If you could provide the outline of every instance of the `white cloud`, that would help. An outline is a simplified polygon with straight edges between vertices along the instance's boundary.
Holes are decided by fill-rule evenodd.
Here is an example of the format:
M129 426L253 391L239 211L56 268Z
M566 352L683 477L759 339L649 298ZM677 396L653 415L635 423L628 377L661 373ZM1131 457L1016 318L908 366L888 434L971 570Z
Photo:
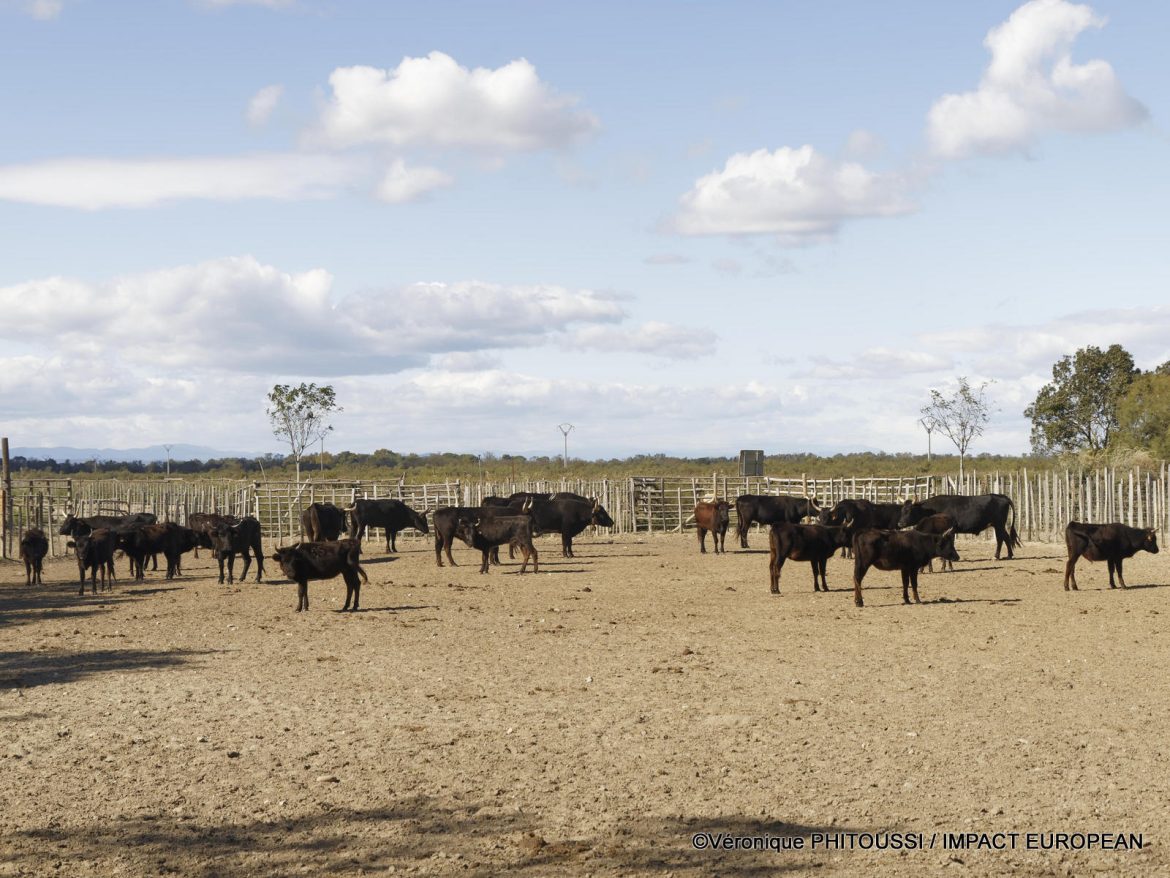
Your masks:
M650 265L677 265L690 263L694 260L679 253L659 253L648 256L643 259L644 263Z
M666 323L651 321L639 327L629 329L593 325L582 328L573 333L570 340L570 346L579 348L621 352L645 353L675 359L692 359L715 354L716 334L708 330L688 328Z
M438 169L430 167L414 167L408 168L403 160L399 159L393 162L383 177L376 191L377 198L388 203L402 203L418 200L433 190L451 186L455 182L454 177Z
M63 10L64 3L63 0L32 0L28 4L27 8L30 15L35 18L41 20L51 20L57 18Z
M846 220L864 217L893 216L909 213L916 209L909 195L910 186L903 175L874 173L857 163L836 161L823 155L807 145L796 149L782 147L773 152L762 150L730 156L723 169L701 177L682 198L672 226L684 235L776 235L781 243L791 245L812 243L833 237Z
M1103 27L1104 21L1088 6L1060 0L1032 0L1015 10L1005 22L989 31L984 43L992 56L977 90L941 97L929 110L927 136L933 153L946 159L1026 151L1035 140L1049 131L1092 132L1115 130L1144 121L1148 112L1137 100L1127 95L1109 62L1098 59L1075 65L1070 56L1074 41L1086 29Z
M261 88L250 100L247 111L248 123L255 127L263 126L268 120L283 96L284 87L278 83Z
M599 124L592 114L575 109L578 99L557 93L538 78L535 67L522 57L496 69L463 67L447 54L435 51L422 58L407 57L393 70L362 66L336 68L329 78L332 94L320 120L318 136L335 145L381 144L502 150L534 150L566 146L594 132Z
M115 354L120 362L159 372L301 372L328 375L383 373L424 366L432 356L455 352L477 353L551 345L628 351L668 357L696 355L713 341L712 334L654 322L628 331L618 327L628 316L612 295L551 285L509 286L480 282L418 283L335 298L332 277L320 269L292 275L244 256L121 277L99 285L57 276L0 288L1 338L17 344L95 357ZM589 329L607 330L591 335Z
M168 201L190 199L238 200L256 198L287 200L332 197L368 174L364 164L349 158L321 155L283 154L260 154L247 156L212 158L106 159L66 159L0 166L0 200L95 210L114 207L144 208Z

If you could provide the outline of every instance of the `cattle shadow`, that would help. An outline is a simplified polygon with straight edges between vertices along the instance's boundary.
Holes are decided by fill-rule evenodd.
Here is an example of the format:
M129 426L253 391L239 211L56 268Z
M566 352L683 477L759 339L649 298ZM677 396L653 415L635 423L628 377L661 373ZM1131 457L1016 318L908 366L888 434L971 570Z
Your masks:
M816 834L857 833L859 829L839 825L823 826L739 816L696 816L688 818L632 818L613 831L591 834L556 833L530 814L492 802L444 801L420 794L364 808L320 803L312 813L299 816L271 815L227 822L208 816L174 815L169 809L132 817L95 816L82 826L61 827L47 818L41 826L3 832L0 843L16 872L60 874L75 862L109 875L114 867L127 874L169 873L205 877L240 874L348 874L412 871L476 876L602 873L654 875L677 874L748 876L774 875L829 866L829 858L849 857L849 851L809 851L809 840ZM804 838L805 851L702 849L692 841L697 835L705 839L755 837Z
M49 683L57 684L74 682L101 673L175 668L188 664L192 658L212 654L214 650L177 650L171 651L115 650L76 651L54 650L32 652L26 651L0 652L0 688L32 688Z
M943 596L923 601L923 605L952 604L982 603L997 604L1014 604L1022 602L1020 598L951 598Z
M383 564L393 562L399 560L399 556L386 556L374 558L366 556L362 556L359 562L362 567Z
M152 588L137 588L127 589L123 594L136 596L143 595L151 595L174 591L179 591L183 589L178 586L161 586Z
M392 612L396 613L406 611L432 609L437 610L441 608L437 605L402 605L400 606L374 607L364 607L351 611L340 610L334 611L340 613L357 613Z
M1170 588L1170 584L1160 583L1149 583L1147 584L1129 585L1124 589L1119 588L1115 589L1119 591L1125 590L1126 591L1151 589ZM1100 590L1109 591L1110 589L1106 586Z
M75 619L109 612L118 605L138 600L139 596L131 590L118 590L118 582L114 584L114 591L100 591L96 596L90 592L87 579L85 595L78 595L79 582L62 583L57 582L42 586L13 586L0 589L0 627L25 625L43 621Z

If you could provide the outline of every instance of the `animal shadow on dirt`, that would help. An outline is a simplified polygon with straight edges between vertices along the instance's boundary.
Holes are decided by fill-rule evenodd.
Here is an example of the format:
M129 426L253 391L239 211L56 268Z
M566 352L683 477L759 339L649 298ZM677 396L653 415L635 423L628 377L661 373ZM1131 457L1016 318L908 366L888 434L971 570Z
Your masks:
M99 673L168 669L186 665L195 657L212 654L214 650L185 650L163 651L128 650L95 650L83 651L0 652L0 688L30 688L48 683L59 684L73 682Z
M102 818L83 828L46 826L0 835L0 843L14 868L39 874L53 871L54 863L83 861L100 867L118 863L122 870L137 874L157 873L160 862L172 872L203 875L384 872L390 869L432 869L436 857L467 865L459 874L482 876L505 874L545 875L603 871L621 874L680 873L761 876L808 870L808 852L698 850L691 840L699 833L706 839L734 836L810 837L814 833L857 832L844 826L819 827L781 821L760 821L745 817L641 818L605 835L559 838L539 825L534 816L503 809L493 802L441 802L420 794L381 806L333 808L299 817L224 823L209 817L176 817L166 811L141 817Z

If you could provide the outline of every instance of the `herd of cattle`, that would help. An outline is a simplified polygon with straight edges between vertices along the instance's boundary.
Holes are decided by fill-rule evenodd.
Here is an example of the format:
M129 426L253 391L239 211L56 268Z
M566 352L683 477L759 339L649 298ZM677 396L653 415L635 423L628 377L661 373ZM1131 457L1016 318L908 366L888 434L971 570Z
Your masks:
M877 503L862 499L844 499L830 508L822 508L813 497L742 495L736 500L737 534L742 548L746 548L750 524L770 525L769 579L771 592L778 595L780 574L786 560L807 561L812 567L814 591L828 591L825 575L827 560L839 549L854 559L854 605L863 607L862 582L870 568L901 573L904 603L919 602L918 575L923 568L933 569L933 559L941 558L944 571L959 559L954 542L955 534L979 534L991 527L995 532L997 561L1006 546L1008 560L1021 543L1015 527L1015 509L1011 498L1000 493L975 496L939 495L920 502ZM1074 568L1079 557L1108 563L1110 588L1115 588L1114 573L1124 589L1123 561L1140 551L1159 552L1155 529L1129 527L1121 523L1089 524L1072 521L1066 527L1067 558L1063 588L1077 590ZM722 552L730 520L730 505L725 499L699 502L693 510L700 551L706 553L706 533L711 532L716 552ZM802 524L805 518L816 519L816 524Z
M918 602L918 572L941 558L944 571L959 559L954 542L955 534L975 534L994 529L997 560L1005 546L1009 560L1019 543L1012 499L999 493L977 496L940 495L920 502L879 503L851 498L824 509L811 497L742 495L735 502L739 543L744 550L752 523L770 528L769 578L771 593L779 594L779 578L786 559L811 563L814 591L827 591L826 561L839 549L854 559L854 602L863 607L861 583L870 568L901 572L904 603ZM307 582L342 577L348 589L343 610L358 610L361 582L368 579L360 564L362 537L370 527L384 529L387 552L396 552L396 536L408 527L428 535L433 525L436 565L456 564L450 550L456 538L481 552L480 573L487 573L501 546L523 553L522 574L531 558L534 573L539 571L534 536L560 534L564 557L573 557L572 540L589 526L613 527L613 520L597 500L570 493L517 492L507 498L487 497L479 507L440 507L428 518L399 499L357 500L345 509L330 503L312 503L300 516L305 540L271 554L286 577L298 584L298 612L308 609ZM236 555L243 557L242 580L255 560L257 582L262 581L265 566L258 519L197 512L188 516L187 526L157 520L151 513L124 516L67 517L58 533L69 536L78 562L81 595L88 575L93 593L113 586L115 553L122 551L136 580L144 579L148 558L156 571L158 554L165 556L167 580L181 573L182 554L209 548L219 565L219 582L233 582ZM1066 528L1067 561L1063 588L1077 590L1074 568L1078 558L1108 562L1110 588L1126 587L1121 564L1139 551L1158 552L1155 530L1119 524L1086 524L1073 521ZM711 532L716 553L724 552L732 504L718 499L697 503L694 513L700 551L706 553L706 535ZM42 530L31 528L19 544L28 584L39 584L49 544Z
M167 580L181 574L181 555L200 548L210 549L219 565L219 582L234 582L235 556L243 557L242 580L255 560L257 582L263 581L264 563L260 522L252 516L238 517L211 513L191 513L185 526L172 522L159 523L151 512L119 516L66 517L58 533L69 538L77 560L81 595L88 576L93 594L97 594L99 577L103 589L111 589L115 577L114 558L119 551L129 560L131 576L142 581L149 559L157 571L157 555L164 555ZM442 554L455 566L450 549L456 537L482 553L481 573L487 573L491 563L499 563L498 548L505 545L523 552L521 573L525 572L530 558L537 573L538 554L532 537L552 533L561 535L563 555L573 557L572 540L588 526L612 527L615 523L598 501L569 493L550 494L524 492L505 498L488 497L480 507L442 507L433 512L436 564L443 567ZM396 552L396 536L410 527L424 534L431 533L426 516L397 499L357 500L345 509L330 503L313 503L301 514L303 541L291 546L277 548L271 558L280 565L283 575L298 584L298 612L308 609L307 582L342 576L348 589L343 610L359 609L361 581L369 581L360 565L361 539L369 528L383 528L388 552ZM30 528L19 543L28 584L40 584L49 543L42 529Z

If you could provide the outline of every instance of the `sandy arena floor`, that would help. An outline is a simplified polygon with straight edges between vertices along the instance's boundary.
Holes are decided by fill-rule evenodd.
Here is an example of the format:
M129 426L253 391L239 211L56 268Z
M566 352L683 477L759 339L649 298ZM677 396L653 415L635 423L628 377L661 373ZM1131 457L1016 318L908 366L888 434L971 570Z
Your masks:
M137 876L432 874L625 875L773 874L912 875L1163 875L1170 872L1170 632L1170 558L1142 554L1127 564L1129 591L1108 591L1105 565L1080 562L1080 593L1062 591L1063 546L1027 544L1016 561L995 562L986 540L959 541L960 572L922 577L923 606L902 606L897 573L870 572L864 610L852 606L850 561L830 562L830 594L813 594L807 564L787 563L779 597L768 594L766 537L755 533L752 550L699 556L693 535L578 540L578 558L561 559L557 538L542 538L540 575L514 576L518 562L481 577L476 553L459 546L457 568L437 569L429 541L402 539L397 557L369 541L361 613L342 615L343 582L310 583L311 612L297 615L292 583L217 585L210 559L185 557L183 579L120 580L110 595L78 597L74 562L52 561L44 588L26 588L21 566L0 564L0 875ZM1027 833L1142 833L1144 850L1087 852L1024 850ZM803 839L801 851L698 851L695 833ZM921 833L925 850L824 850L839 833ZM944 833L1020 832L1015 850L944 850Z

